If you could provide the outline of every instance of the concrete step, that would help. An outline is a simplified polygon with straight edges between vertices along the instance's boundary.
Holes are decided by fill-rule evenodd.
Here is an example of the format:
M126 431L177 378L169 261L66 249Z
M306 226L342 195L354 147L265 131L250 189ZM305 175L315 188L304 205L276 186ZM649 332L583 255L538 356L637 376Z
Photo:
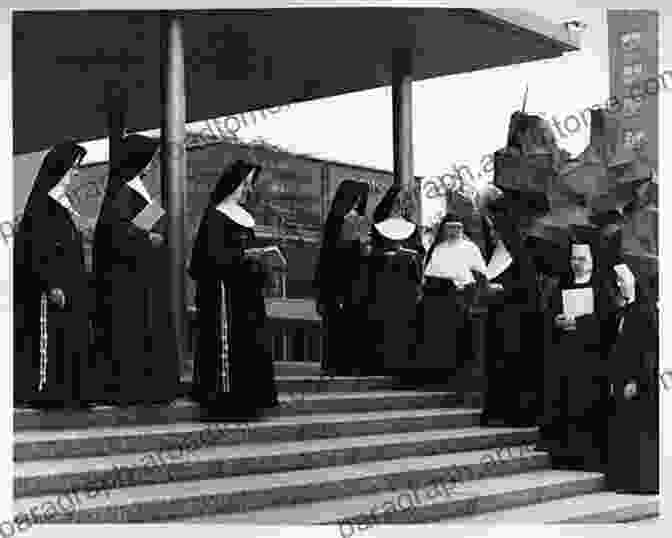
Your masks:
M521 474L482 478L463 482L439 484L437 488L430 485L414 490L403 489L302 504L294 506L271 507L242 513L210 515L187 519L185 523L245 524L268 525L338 524L341 537L347 538L369 529L376 524L429 522L443 520L454 522L461 521L460 516L469 513L477 514L514 506L527 505L599 490L603 487L604 480L601 474L566 471L540 470Z
M234 445L242 442L257 443L285 442L410 432L456 428L466 428L478 425L481 411L477 409L454 409L436 409L385 411L361 413L336 413L269 417L257 422L236 424L226 423L207 424L187 421L166 424L169 420L158 412L154 414L161 419L154 424L125 424L113 413L107 413L104 420L89 421L93 425L88 428L81 428L81 420L75 421L76 427L60 430L37 429L17 431L14 436L14 460L18 462L48 458L82 458L124 453L160 451L170 446L183 446Z
M430 430L423 432L400 433L282 443L245 444L224 446L163 446L160 450L136 454L115 454L93 458L33 461L15 464L14 493L16 497L37 496L68 491L94 489L102 483L115 483L118 487L277 472L325 467L352 465L358 463L442 454L462 451L492 449L534 443L538 436L536 428L522 429L470 428L466 429Z
M280 367L283 375L276 374L275 378L278 391L283 392L310 392L314 393L331 392L358 392L374 390L393 390L404 387L400 380L394 377L386 376L366 376L332 377L324 376L312 369L303 371L299 369L287 369ZM192 388L192 376L184 374L181 379L179 393L179 398L186 398L190 396ZM439 382L430 390L444 390L448 384Z
M537 470L548 466L548 456L542 453L520 451L522 455L490 462L493 451L487 450L361 463L353 465L243 476L108 489L101 483L100 490L71 493L74 509L67 511L50 508L51 504L61 502L63 495L18 498L14 504L14 512L19 519L32 508L37 517L47 513L50 522L134 522L175 520L209 514L242 512L280 505L289 505L406 488L414 489L433 481L446 481L448 473L460 473L464 476L480 477L486 474L491 477Z
M582 524L597 523L603 524L610 523L620 523L641 520L658 517L660 510L659 497L654 495L628 495L611 492L601 492L560 499L545 503L459 519L455 523L507 524L511 523L542 524L578 523Z
M278 391L292 393L300 392L309 393L338 392L363 392L379 390L394 390L401 386L399 380L393 377L380 376L352 377L329 377L317 375L284 375L275 377Z
M274 367L275 375L279 377L290 376L305 376L312 377L321 375L321 366L319 362L274 361Z
M203 416L200 406L188 399L180 399L169 405L120 407L99 406L89 410L52 410L44 411L22 408L14 411L14 430L18 431L30 429L50 430L81 428L88 428L99 426L163 423L170 423L200 420ZM410 409L423 409L454 406L462 401L455 393L407 391L365 392L336 392L330 391L320 394L306 392L280 393L280 406L267 412L267 416L292 416L297 414L341 412L363 412L381 410Z

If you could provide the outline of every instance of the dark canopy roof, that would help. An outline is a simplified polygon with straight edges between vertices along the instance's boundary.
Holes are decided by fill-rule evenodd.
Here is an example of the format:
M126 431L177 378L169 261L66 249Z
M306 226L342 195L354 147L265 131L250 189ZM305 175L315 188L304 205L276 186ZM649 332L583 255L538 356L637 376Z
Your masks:
M553 24L523 9L368 8L296 8L265 10L225 10L184 12L184 29L188 122L391 85L392 50L406 49L412 50L412 76L417 80L556 57L578 46L564 26ZM106 81L117 81L129 90L127 126L130 131L154 129L160 127L160 14L156 11L47 11L13 13L13 92L14 154L40 151L68 137L82 142L107 136L104 101ZM352 122L367 120L353 117Z

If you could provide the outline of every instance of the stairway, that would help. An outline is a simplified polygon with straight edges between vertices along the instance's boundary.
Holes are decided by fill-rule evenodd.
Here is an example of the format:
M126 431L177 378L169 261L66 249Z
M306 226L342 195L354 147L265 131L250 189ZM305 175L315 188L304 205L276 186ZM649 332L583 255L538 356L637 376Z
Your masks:
M14 481L16 524L55 522L101 523L165 521L276 524L335 524L346 538L379 523L443 521L486 523L498 522L627 521L657 516L658 497L616 495L605 491L601 474L550 470L546 453L534 451L537 429L479 428L480 409L473 408L474 397L439 390L423 391L401 389L389 378L351 378L321 379L313 365L275 365L282 405L260 421L246 424L207 424L199 421L199 407L184 399L171 406L121 409L102 407L79 412L15 410Z

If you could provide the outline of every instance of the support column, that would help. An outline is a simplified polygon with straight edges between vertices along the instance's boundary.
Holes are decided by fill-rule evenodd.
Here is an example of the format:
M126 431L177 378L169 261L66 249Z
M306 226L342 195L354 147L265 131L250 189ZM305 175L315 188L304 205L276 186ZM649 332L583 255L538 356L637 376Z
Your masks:
M125 122L125 118L128 102L126 89L122 87L119 82L108 82L106 86L106 103L109 146L109 175L116 177L115 171L119 165L121 157L121 147L124 135Z
M394 163L394 179L396 185L412 187L414 182L413 167L412 126L412 51L407 49L393 51L392 97L393 103L393 141Z
M186 126L185 68L183 34L183 22L180 14L164 13L161 20L161 102L162 106L161 127L161 181L163 205L167 213L167 236L170 252L170 260L168 268L170 286L169 291L170 305L181 369L186 359L185 347L186 337L186 290L185 235L186 179L187 170L185 140Z

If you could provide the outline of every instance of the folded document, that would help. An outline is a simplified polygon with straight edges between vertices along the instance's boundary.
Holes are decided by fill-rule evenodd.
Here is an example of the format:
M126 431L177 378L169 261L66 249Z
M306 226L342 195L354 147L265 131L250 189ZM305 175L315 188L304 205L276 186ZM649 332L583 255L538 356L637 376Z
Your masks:
M566 316L577 317L582 315L593 314L594 310L594 306L593 287L588 287L586 288L562 290L563 312Z

